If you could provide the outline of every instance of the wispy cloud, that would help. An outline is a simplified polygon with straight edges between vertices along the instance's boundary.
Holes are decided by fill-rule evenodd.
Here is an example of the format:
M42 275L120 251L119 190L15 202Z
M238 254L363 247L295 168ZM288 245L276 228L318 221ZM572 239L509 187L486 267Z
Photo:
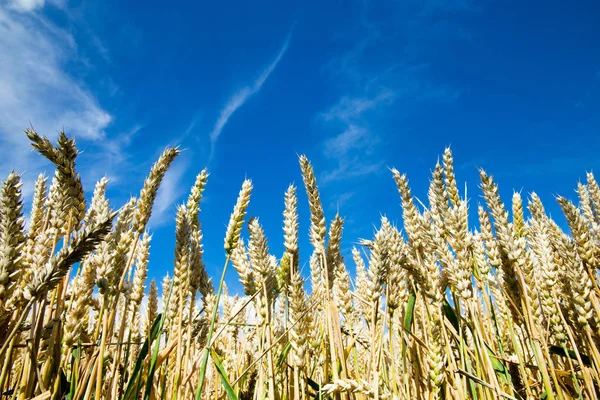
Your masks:
M375 147L379 142L378 136L373 133L368 123L367 114L389 106L395 102L396 95L392 90L383 89L373 96L359 96L355 97L343 96L338 103L321 115L323 120L335 124L341 132L327 138L322 142L322 152L335 165L321 177L321 181L325 184L342 179L354 178L370 174L380 169L383 165L382 161L373 160L369 157L373 152Z
M193 117L193 118L187 127L183 134L183 137L187 137L196 127L198 122L199 117L199 113L196 113Z
M113 194L119 196L126 192L130 177L123 175L123 171L131 171L134 167L131 143L146 127L145 123L128 126L113 127L114 116L102 106L83 80L72 73L69 66L92 68L94 60L87 52L85 58L79 51L80 46L97 47L97 43L89 43L90 35L74 35L72 31L61 28L45 15L45 11L49 7L71 22L73 17L64 0L14 0L6 3L0 3L0 94L0 176L5 176L12 168L23 173L23 192L26 199L32 194L33 182L38 172L45 171L48 175L53 167L41 156L33 152L23 130L31 124L38 132L54 140L60 130L64 129L68 135L76 138L78 147L82 152L79 158L78 167L85 188L89 191L98 179L107 175L110 179L112 188L120 186ZM106 55L101 53L95 55L102 58ZM102 78L110 80L110 75ZM110 126L112 133L107 132Z
M259 91L275 69L287 50L291 36L288 36L275 58L260 74L253 83L240 89L232 96L229 99L221 111L213 129L210 134L210 140L213 151L217 141L229 119L248 99Z
M50 1L42 0L8 0L8 7L16 11L23 12L29 12L43 7L47 2L56 6L63 7L65 2L64 0L48 0Z
M107 143L105 132L113 117L99 105L97 101L84 84L67 72L66 64L77 60L77 46L74 37L68 32L58 27L35 10L45 5L43 0L19 0L0 5L0 94L0 146L2 150L0 154L0 170L4 174L11 168L37 171L43 163L42 158L32 153L28 142L22 130L31 123L39 132L52 137L62 128L79 139L100 144ZM35 178L32 173L25 177L26 187ZM52 1L56 5L62 2Z
M356 195L356 192L352 191L350 192L343 192L335 197L334 198L332 202L330 202L329 207L330 210L334 210L337 212L347 204L348 204L351 199Z
M456 12L471 11L470 0L454 0L447 2L432 0L421 2L410 0L399 6L398 14L391 15L389 19L378 19L376 23L368 18L374 3L364 2L360 15L360 24L339 36L343 42L352 43L347 50L331 58L325 66L331 74L332 82L341 88L339 100L319 115L326 135L321 144L321 151L329 168L321 177L321 182L326 183L369 175L384 170L386 152L385 145L389 140L385 127L392 119L397 124L399 118L410 113L426 102L455 102L461 95L461 90L435 80L428 75L429 65L421 60L420 54L433 38L443 37L446 33L430 27L428 21L441 10L452 10ZM401 58L389 59L390 53L382 50L387 46L402 46ZM421 46L418 51L412 51L413 41ZM399 36L406 37L402 42L397 43ZM425 30L428 34L423 37Z

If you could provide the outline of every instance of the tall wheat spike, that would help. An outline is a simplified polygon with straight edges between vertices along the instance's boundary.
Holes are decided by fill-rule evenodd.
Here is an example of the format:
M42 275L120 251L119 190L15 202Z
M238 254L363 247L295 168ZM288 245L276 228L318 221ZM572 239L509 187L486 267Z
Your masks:
M33 147L55 167L51 182L42 174L35 181L26 225L21 175L10 171L0 190L0 391L6 399L156 399L161 398L306 400L316 398L347 399L389 398L394 399L600 399L600 188L591 172L576 187L576 199L557 197L557 204L567 221L551 216L552 207L536 194L515 192L505 205L497 181L480 169L482 204L478 206L459 191L453 155L448 147L434 166L426 194L411 190L408 176L392 168L389 183L399 190L399 221L383 216L371 239L353 238L357 222L342 212L327 220L317 182L318 172L306 156L298 158L310 213L306 225L311 249L302 249L305 239L296 187L290 184L284 194L282 244L268 240L270 215L246 219L253 184L245 179L224 234L224 268L212 266L216 250L204 244L214 233L203 228L201 204L209 177L208 170L200 170L185 202L176 208L174 261L158 289L151 255L164 251L164 244L151 237L149 221L159 185L180 151L176 148L166 149L151 168L138 196L114 209L107 197L108 179L102 177L87 200L75 160L82 163L75 141L61 131L55 143L30 128L25 132ZM240 283L225 282L230 260ZM351 257L357 268L346 268ZM280 259L270 252L280 248Z

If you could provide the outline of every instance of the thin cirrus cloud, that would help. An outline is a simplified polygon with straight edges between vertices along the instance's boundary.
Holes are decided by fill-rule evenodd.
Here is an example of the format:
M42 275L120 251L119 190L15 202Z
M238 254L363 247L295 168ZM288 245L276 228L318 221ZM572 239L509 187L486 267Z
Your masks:
M283 57L288 47L290 39L289 35L285 41L274 60L266 67L252 84L244 87L239 90L233 95L229 99L221 111L213 129L210 134L211 152L211 157L217 141L227 123L231 117L250 97L259 92L262 87Z
M47 0L9 0L8 4L11 9L22 12L26 12L33 11L37 9L41 8L47 3ZM50 0L48 2L54 5L60 7L64 6L64 0Z
M0 84L3 94L0 99L0 130L5 140L21 141L21 132L29 120L35 126L49 133L64 126L83 138L91 140L104 139L104 130L112 120L111 115L100 107L97 101L84 85L65 71L65 65L77 57L77 44L71 34L34 13L18 12L0 6L0 60Z
M396 99L397 93L386 88L374 96L343 96L338 103L329 110L321 115L324 121L332 123L341 128L341 132L324 139L322 143L322 153L334 164L333 168L323 174L320 181L324 184L328 184L332 182L371 174L381 169L383 162L371 157L375 147L379 142L378 136L371 130L366 115L376 110L389 107Z
M112 115L100 106L96 98L81 81L68 72L66 64L78 60L77 41L71 33L57 26L36 11L48 4L61 8L62 2L58 0L45 1L35 0L15 0L5 3L0 2L0 91L0 170L3 176L12 168L24 173L24 194L27 198L31 193L35 172L47 166L42 157L31 152L29 143L22 130L31 125L39 132L53 138L62 127L69 133L86 142L101 146L108 142L105 131L113 119Z

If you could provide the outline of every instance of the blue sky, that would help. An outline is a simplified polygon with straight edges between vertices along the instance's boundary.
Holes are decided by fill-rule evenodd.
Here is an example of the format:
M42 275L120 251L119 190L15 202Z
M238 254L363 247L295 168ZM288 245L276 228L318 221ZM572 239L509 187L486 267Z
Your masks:
M467 184L472 212L480 199L477 168L482 167L497 178L504 200L509 201L513 190L538 193L553 215L560 215L553 197L558 193L574 199L576 183L590 170L599 171L600 91L600 7L596 1L496 1L443 0L294 2L164 2L37 0L0 0L0 171L5 177L12 167L24 173L27 197L39 171L52 171L40 157L30 151L22 131L31 123L40 133L55 137L60 128L75 136L83 152L78 163L89 195L96 180L105 175L110 178L109 193L114 208L122 205L130 195L136 195L149 168L166 145L180 145L185 151L172 167L160 192L150 226L153 234L150 275L159 279L172 267L175 206L184 200L196 174L206 166L211 172L201 213L205 240L205 257L210 275L218 277L223 259L222 242L227 221L244 177L252 178L255 186L249 212L264 224L274 254L281 255L283 195L288 183L302 184L296 156L306 152L316 169L328 221L338 211L346 218L345 251L360 238L370 237L382 213L400 223L399 198L387 167L391 165L408 174L414 194L425 199L430 170L447 145L453 148L459 184ZM301 256L305 262L310 253L306 196L300 190ZM232 291L240 290L233 270L227 280Z

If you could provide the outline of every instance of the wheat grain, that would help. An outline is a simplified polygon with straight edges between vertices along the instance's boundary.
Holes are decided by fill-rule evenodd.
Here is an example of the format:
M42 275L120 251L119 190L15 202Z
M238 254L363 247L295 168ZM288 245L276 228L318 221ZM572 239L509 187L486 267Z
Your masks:
M249 180L245 180L242 185L242 187L235 206L230 218L225 237L225 251L229 253L237 246L243 222L249 202L252 189L252 182Z

